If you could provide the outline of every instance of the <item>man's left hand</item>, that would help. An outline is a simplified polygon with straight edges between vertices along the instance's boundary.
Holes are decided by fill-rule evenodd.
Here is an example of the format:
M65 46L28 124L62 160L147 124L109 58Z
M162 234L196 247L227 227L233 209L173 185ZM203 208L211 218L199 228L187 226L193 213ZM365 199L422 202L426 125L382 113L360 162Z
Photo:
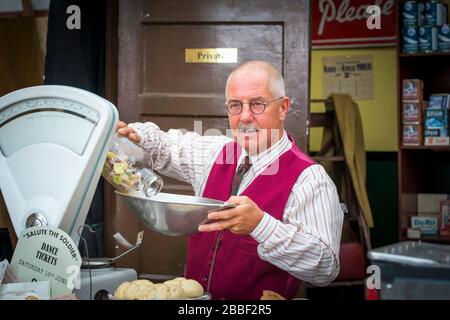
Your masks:
M238 205L233 208L220 211L210 212L208 215L208 219L217 220L207 224L200 225L198 229L200 232L221 231L227 229L236 234L248 234L252 232L260 222L264 216L264 212L249 198L246 196L232 196L226 202Z

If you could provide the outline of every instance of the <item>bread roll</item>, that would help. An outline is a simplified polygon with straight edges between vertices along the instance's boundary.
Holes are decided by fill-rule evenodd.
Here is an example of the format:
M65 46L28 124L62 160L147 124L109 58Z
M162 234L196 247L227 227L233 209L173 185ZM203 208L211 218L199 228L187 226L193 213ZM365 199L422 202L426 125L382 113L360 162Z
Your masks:
M124 282L117 288L114 295L117 300L178 300L198 297L204 294L203 287L195 280L180 277L178 278L161 283L153 284L150 280L140 279L129 282Z
M145 279L140 279L132 281L132 283L139 285L153 286L153 282L150 281Z
M154 284L155 292L155 299L158 300L168 300L171 298L171 294L170 289L169 287L163 284L156 284L155 286Z
M204 291L204 290L200 283L195 280L191 279L188 279L181 282L181 286L188 298L194 298L203 295Z
M173 286L169 286L170 294L170 298L168 299L175 300L182 300L187 299L187 296L185 292L182 288L181 286L175 286L171 285Z
M136 284L132 283L130 283L124 290L123 296L125 300L133 300L137 299L137 297L145 288L145 286L140 286Z
M154 288L157 289L161 287L167 287L162 283L156 283L155 285L154 283Z
M260 299L263 300L286 300L285 298L276 292L269 290L263 290L263 294Z
M114 295L116 299L120 300L124 300L124 291L130 284L130 282L126 281L119 285L119 286L116 290Z
M137 297L138 300L154 300L156 297L156 291L154 286L152 285L150 286L146 286L146 287Z
M181 285L181 281L175 280L167 280L169 281L165 281L163 284L170 287L171 286L175 286L180 287Z
M183 281L188 280L186 278L182 277L178 277L173 280L178 281Z

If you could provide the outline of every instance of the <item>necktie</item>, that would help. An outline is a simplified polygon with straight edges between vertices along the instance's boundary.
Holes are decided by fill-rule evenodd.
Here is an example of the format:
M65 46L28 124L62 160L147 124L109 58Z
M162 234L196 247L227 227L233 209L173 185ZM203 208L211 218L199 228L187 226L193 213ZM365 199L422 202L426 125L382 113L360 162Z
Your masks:
M249 156L245 156L244 160L239 166L233 178L233 182L231 190L231 195L236 195L239 189L240 184L244 175L248 172L252 165L250 161L250 157Z

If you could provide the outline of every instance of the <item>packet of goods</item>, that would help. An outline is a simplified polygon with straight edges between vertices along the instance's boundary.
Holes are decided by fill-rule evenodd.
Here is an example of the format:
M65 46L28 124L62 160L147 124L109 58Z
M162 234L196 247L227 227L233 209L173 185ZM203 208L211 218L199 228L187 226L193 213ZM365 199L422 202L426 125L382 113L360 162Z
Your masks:
M12 283L4 284L0 285L0 300L50 300L50 281L38 281L36 282L30 282Z
M138 191L140 187L141 181L141 176L138 170L134 165L134 162L132 158L120 152L117 145L114 141L110 150L107 154L105 163L102 172L102 176L118 190L121 192Z

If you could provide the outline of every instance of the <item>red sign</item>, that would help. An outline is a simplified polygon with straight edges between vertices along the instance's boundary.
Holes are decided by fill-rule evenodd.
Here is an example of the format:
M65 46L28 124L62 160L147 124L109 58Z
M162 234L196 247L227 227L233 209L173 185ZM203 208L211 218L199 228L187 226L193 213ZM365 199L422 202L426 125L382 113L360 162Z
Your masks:
M395 45L397 37L396 22L397 16L395 0L312 0L312 7L313 14L312 21L312 48L319 48L365 47L381 46L388 46Z

